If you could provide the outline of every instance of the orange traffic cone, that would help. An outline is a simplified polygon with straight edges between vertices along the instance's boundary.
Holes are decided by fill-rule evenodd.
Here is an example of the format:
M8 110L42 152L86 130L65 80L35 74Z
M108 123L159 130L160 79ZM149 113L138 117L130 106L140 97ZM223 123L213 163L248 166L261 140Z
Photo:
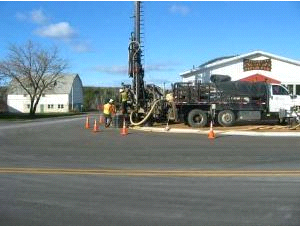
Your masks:
M208 138L210 139L214 139L215 138L215 134L213 130L213 125L211 120L210 126L210 130L208 134Z
M123 128L121 130L121 135L124 135L122 136L128 135L128 128L126 126L125 120L124 118L123 124Z
M93 132L97 132L101 131L99 130L99 126L97 124L96 118L95 120L93 130Z
M85 128L88 129L90 128L89 117L88 115L86 118Z

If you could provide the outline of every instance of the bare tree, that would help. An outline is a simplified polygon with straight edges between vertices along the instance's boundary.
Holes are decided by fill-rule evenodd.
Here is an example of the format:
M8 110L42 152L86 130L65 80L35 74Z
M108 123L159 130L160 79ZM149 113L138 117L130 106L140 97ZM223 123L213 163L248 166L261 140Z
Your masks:
M30 99L30 115L34 115L36 111L37 106L41 97L47 90L51 90L56 86L57 80L62 77L62 72L67 68L67 64L65 60L59 58L58 53L58 49L54 47L48 50L40 48L39 44L35 44L31 41L29 41L23 46L11 45L9 48L9 53L6 60L0 62L0 75L7 78L11 79L11 84L16 84L15 87L20 87L29 95Z

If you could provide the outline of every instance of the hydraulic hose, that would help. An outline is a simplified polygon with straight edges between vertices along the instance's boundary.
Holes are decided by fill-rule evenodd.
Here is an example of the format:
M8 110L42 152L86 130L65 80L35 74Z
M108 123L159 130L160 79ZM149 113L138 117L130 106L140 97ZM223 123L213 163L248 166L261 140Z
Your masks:
M138 126L146 122L152 113L156 105L160 100L156 100L153 104L150 111L148 112L144 119L139 122L135 123L136 122L133 122L132 118L133 114L133 110L130 114L130 121L132 125L137 126Z

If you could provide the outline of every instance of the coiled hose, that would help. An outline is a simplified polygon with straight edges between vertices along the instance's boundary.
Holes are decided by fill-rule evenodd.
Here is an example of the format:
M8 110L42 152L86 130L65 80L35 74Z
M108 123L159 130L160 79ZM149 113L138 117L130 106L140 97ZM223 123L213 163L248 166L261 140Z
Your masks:
M130 121L131 125L138 126L146 122L152 113L156 105L160 100L156 100L153 104L150 111L148 113L145 117L144 119L139 122L135 123L135 121L134 123L132 119L134 111L133 113L133 110L130 114Z

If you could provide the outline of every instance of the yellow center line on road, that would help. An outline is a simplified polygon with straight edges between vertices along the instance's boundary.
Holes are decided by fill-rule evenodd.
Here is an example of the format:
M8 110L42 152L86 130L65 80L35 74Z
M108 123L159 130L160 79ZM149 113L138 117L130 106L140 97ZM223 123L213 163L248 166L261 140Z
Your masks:
M230 170L224 169L226 170L169 170L163 169L159 170L135 169L79 169L57 168L0 168L0 174L37 174L70 175L92 175L115 176L134 176L157 177L300 177L300 169L292 170Z

